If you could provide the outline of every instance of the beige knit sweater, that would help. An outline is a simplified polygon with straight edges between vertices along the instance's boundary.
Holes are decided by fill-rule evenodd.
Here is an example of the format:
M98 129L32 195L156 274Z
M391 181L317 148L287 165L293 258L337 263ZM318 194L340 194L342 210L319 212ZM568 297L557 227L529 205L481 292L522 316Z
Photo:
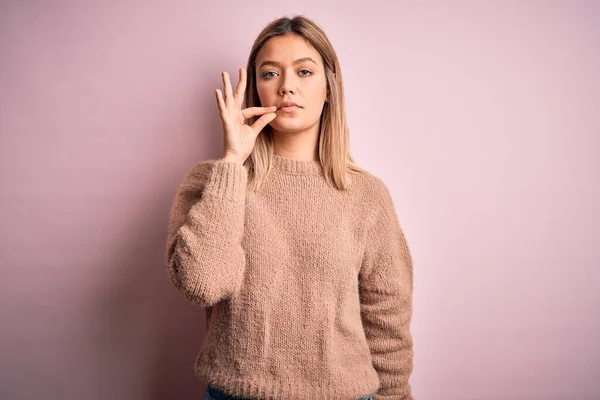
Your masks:
M264 187L257 193L247 190L248 170L244 165L222 159L201 161L188 171L175 196L171 210L165 258L170 279L187 298L206 309L207 332L195 362L196 374L214 386L236 396L283 400L351 400L374 393L377 400L412 400L409 378L413 368L413 351L410 325L412 310L413 271L411 256L388 189L382 180L368 173L352 173L350 190L340 191L327 185L320 162L290 159L275 155L273 172L268 176Z

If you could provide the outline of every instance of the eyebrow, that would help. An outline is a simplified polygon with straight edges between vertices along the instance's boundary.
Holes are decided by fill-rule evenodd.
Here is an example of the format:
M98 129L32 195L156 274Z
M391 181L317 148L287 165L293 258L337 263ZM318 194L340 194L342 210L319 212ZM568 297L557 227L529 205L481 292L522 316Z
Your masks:
M279 67L281 67L281 64L275 61L266 60L268 61L264 61L260 64L259 69L266 65L271 65ZM312 62L316 65L318 64L310 57L305 57L296 60L292 63L295 64L293 65L308 61Z

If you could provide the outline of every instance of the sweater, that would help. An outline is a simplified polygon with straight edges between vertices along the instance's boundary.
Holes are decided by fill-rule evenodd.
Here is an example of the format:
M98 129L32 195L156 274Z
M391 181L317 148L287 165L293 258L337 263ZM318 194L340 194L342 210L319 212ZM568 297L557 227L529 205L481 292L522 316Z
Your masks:
M206 334L194 363L195 375L234 396L283 400L349 400L373 394L376 400L412 400L409 378L413 368L413 349L410 328L412 309L413 272L412 258L388 189L382 180L368 172L352 173L350 187L341 191L327 184L320 161L290 159L274 154L273 169L258 192L247 190L248 168L240 163L218 159L197 162L185 175L174 197L170 214L165 255L168 275L176 288L192 302L206 310Z

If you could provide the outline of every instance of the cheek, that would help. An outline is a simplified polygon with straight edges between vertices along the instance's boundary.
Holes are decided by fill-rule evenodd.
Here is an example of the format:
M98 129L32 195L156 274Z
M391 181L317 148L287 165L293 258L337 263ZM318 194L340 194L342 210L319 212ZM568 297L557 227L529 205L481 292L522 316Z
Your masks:
M310 98L312 102L317 102L321 101L325 99L327 89L325 80L312 80L305 88L307 94Z
M274 101L275 94L271 88L267 85L259 83L257 83L257 92L263 106L270 105L272 105L276 103L275 99Z
M267 97L265 94L264 90L261 90L261 88L257 87L257 90L258 96L260 100L262 105L264 106L267 99Z

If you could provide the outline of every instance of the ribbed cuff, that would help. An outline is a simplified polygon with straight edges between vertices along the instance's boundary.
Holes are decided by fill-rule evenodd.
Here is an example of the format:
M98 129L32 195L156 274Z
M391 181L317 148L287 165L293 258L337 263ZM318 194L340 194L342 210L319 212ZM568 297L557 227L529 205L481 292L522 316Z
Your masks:
M245 200L248 171L247 167L240 163L232 161L222 160L216 160L210 177L205 188L206 193L219 198L236 202L244 202Z

